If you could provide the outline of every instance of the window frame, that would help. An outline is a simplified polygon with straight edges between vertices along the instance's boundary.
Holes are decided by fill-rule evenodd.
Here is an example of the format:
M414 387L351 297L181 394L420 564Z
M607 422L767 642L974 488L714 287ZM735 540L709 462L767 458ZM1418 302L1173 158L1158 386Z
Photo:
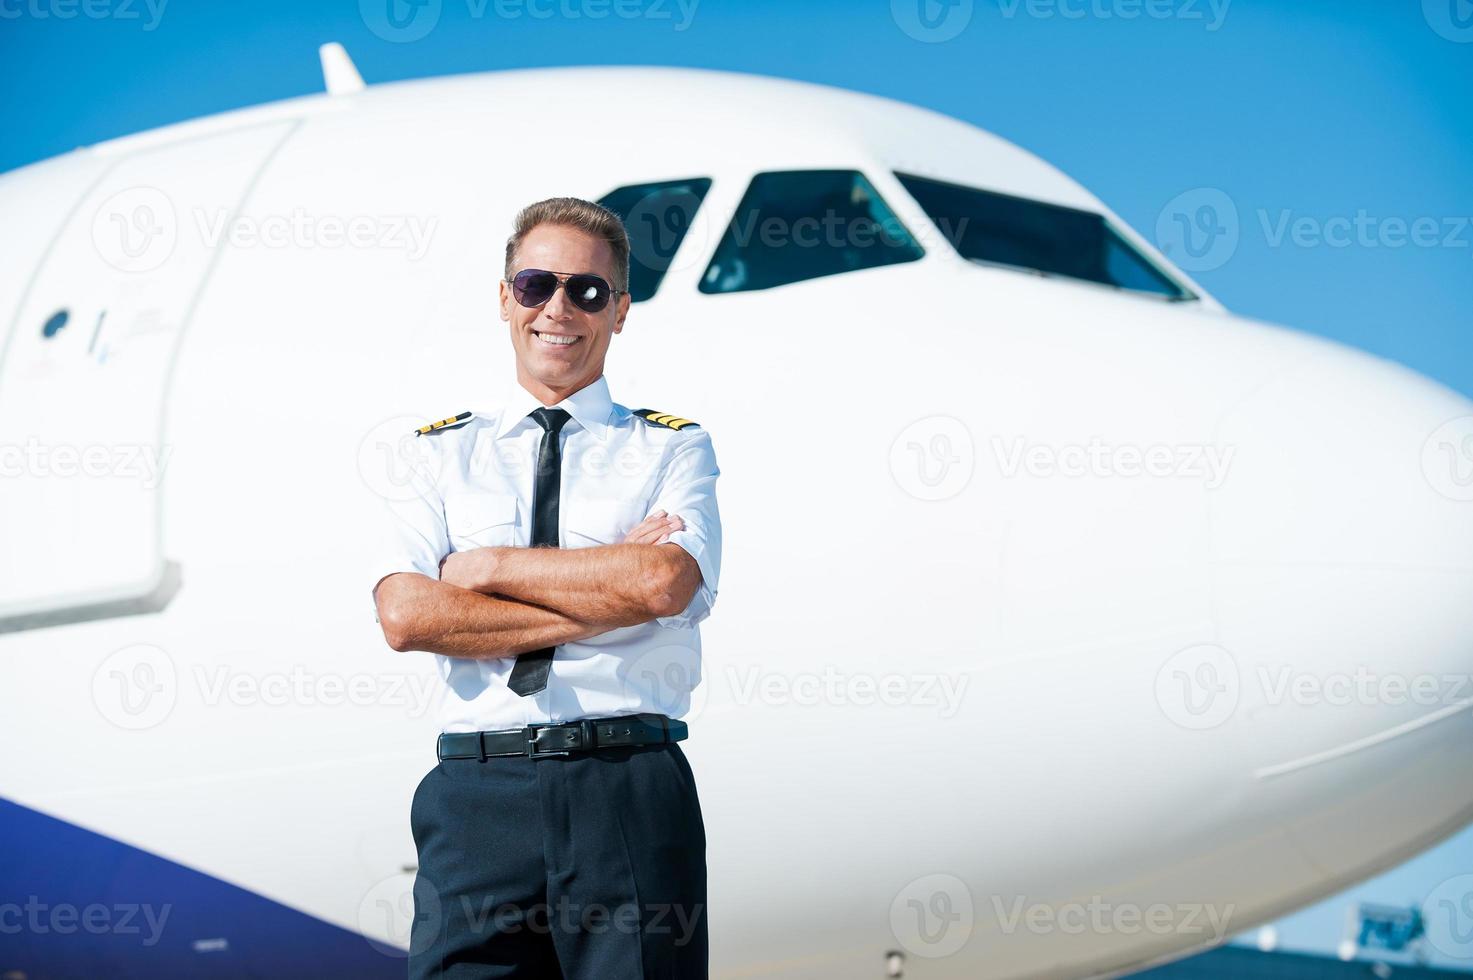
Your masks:
M1037 278L1083 284L1131 296L1141 297L1174 304L1201 301L1201 296L1169 268L1164 267L1126 235L1119 224L1103 212L1070 206L989 188L970 185L914 173L891 170L896 182L958 258L972 265L1025 274ZM956 242L944 232L936 219L906 184L907 180L924 181L969 192L976 192L1030 205L1098 218L1106 232L1112 235L1148 268L1177 290L1180 295L1173 295L1075 276L1065 273L995 260L968 257L962 254Z
M659 269L649 295L637 298L633 292L633 272L636 261L653 271L654 267L637 257L632 236L629 260L631 299L631 304L653 301L659 294L680 250L686 246L690 232L702 211L706 209L711 189L716 181L709 175L695 176L642 181L617 185L594 200L602 206L607 207L603 202L611 196L627 189L684 185L705 185L700 188L695 209L690 214L691 223L683 232L664 269ZM620 220L625 226L626 234L630 231L626 215L619 214Z
M897 208L892 203L894 197L887 198L882 183L876 181L860 166L830 166L826 167L792 167L755 170L747 175L742 191L721 229L701 271L696 279L696 291L704 296L736 295L792 286L837 276L923 261L929 253L921 238L914 233ZM716 291L706 289L706 279L718 254L732 229L744 212L743 208L759 179L768 175L835 174L855 174L867 184L874 197L885 209L917 251L914 256L902 260L825 273L766 286Z

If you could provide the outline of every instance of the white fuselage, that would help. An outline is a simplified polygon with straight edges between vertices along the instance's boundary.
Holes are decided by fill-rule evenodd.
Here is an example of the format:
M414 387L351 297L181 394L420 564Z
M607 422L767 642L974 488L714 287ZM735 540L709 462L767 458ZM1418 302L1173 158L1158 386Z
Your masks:
M412 425L497 401L511 351L494 303L511 216L525 203L562 193L594 199L623 184L704 175L714 183L655 298L634 306L606 364L614 400L695 418L715 441L725 547L719 602L702 628L706 664L685 744L699 784L709 844L713 974L726 977L881 977L887 950L906 953L906 977L1081 977L1185 953L1325 896L1433 844L1473 818L1468 690L1436 701L1294 696L1299 678L1466 676L1473 665L1473 505L1440 492L1423 465L1426 440L1473 405L1413 373L1319 339L1231 316L1207 296L1186 304L963 261L892 176L896 169L1102 212L1103 204L1043 162L973 127L888 100L768 79L664 69L567 69L457 77L277 103L129 137L2 176L0 445L37 447L22 472L0 482L0 611L17 629L0 635L1 797L163 856L376 940L405 943L403 905L416 859L407 824L409 793L433 760L432 657L389 650L373 618L366 573L380 521L379 447ZM754 173L815 168L859 169L927 248L922 260L749 292L706 295L696 283ZM585 138L568 126L591 91L623 121ZM57 445L113 460L108 476L66 476ZM158 479L120 472L124 453L161 462ZM514 105L531 94L544 128L521 132ZM151 595L160 611L114 616L106 605ZM1148 453L1173 464L1152 477L1129 462ZM60 308L69 324L48 339L41 326Z

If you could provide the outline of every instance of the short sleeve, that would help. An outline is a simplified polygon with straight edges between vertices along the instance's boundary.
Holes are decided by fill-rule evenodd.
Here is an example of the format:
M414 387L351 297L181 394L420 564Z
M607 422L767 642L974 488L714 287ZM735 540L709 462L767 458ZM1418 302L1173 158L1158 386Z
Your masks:
M691 627L708 616L717 597L721 555L722 535L716 495L716 486L719 470L709 434L702 429L694 429L673 452L662 477L651 508L680 516L685 524L683 529L670 535L669 542L678 544L696 560L702 576L702 584L685 610L677 615L657 618L655 622L662 627L674 629Z
M441 494L430 474L430 467L414 467L404 485L396 488L394 497L385 500L374 561L369 578L372 599L380 582L389 575L399 572L417 572L433 579L439 579L441 561L451 550ZM373 607L378 621L376 598Z

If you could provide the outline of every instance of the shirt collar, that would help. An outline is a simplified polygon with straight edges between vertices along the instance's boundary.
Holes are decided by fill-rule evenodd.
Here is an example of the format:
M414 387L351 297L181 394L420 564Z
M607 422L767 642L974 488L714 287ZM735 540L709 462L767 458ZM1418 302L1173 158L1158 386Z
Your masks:
M609 434L613 406L606 377L601 374L599 378L551 406L566 410L574 421L602 442ZM512 382L510 395L505 403L496 432L498 438L503 437L543 404L518 383ZM536 425L535 421L528 421L532 425Z

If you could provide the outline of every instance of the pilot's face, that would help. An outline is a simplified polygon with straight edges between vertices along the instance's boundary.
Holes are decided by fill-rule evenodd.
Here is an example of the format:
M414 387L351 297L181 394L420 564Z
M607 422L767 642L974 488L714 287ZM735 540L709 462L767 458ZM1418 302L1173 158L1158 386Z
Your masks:
M604 361L613 334L620 332L631 301L626 293L615 294L601 311L589 313L570 302L565 288L558 288L544 305L534 308L522 306L516 299L508 282L500 283L500 316L508 323L517 361L518 380L535 393L534 381L561 398L596 380L603 372ZM606 243L575 228L543 223L526 234L514 259L512 274L530 268L556 272L560 275L594 273L616 288L611 250ZM572 340L570 344L544 338L548 335Z

